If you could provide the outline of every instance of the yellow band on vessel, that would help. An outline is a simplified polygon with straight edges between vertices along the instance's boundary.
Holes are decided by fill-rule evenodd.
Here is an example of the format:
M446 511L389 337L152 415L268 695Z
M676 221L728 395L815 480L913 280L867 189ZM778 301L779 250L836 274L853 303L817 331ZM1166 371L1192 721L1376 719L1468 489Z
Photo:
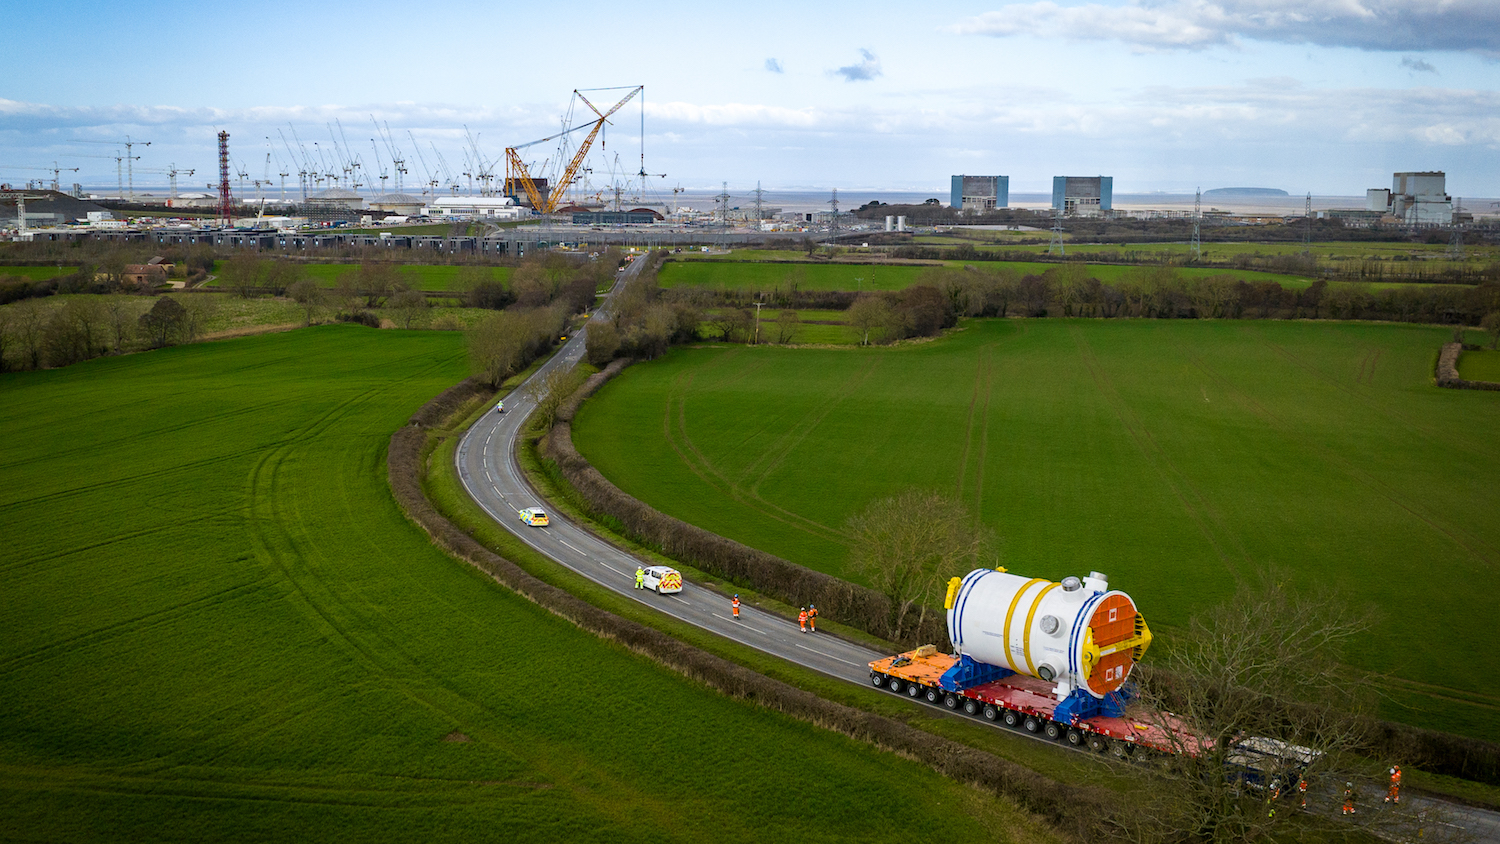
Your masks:
M1012 620L1020 600L1026 591L1034 584L1049 582L1044 578L1035 578L1030 580L1017 590L1007 612L1003 634L1005 645L1004 650L1008 667L1012 670L1018 670L1012 658L1010 650L1010 635Z
M1061 585L1055 582L1039 592L1028 611L1023 634L1024 652L1029 675L1034 676L1036 672L1030 650L1030 637L1033 619L1042 600L1048 593Z

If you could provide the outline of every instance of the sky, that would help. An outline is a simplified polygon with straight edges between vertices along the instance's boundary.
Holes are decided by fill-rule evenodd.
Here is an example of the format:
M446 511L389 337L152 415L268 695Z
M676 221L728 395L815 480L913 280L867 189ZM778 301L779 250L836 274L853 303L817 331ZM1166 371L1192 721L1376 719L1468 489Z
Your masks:
M469 135L487 164L504 161L504 149L558 132L574 89L644 85L644 95L616 113L589 161L594 184L641 170L642 146L653 190L764 187L774 190L921 190L945 197L950 174L1009 175L1012 193L1049 191L1054 175L1112 175L1116 194L1250 185L1320 195L1362 195L1367 187L1390 187L1392 171L1445 170L1452 196L1500 197L1500 2L1490 0L1026 0L1020 2L702 3L389 3L93 3L0 1L7 48L0 52L0 182L52 176L22 167L80 167L62 181L113 186L125 136L152 143L134 148L141 170L194 169L179 185L201 190L216 176L216 132L228 130L235 170L296 185L301 156L293 130L312 156L358 155L371 183L393 168L371 118L387 127L406 164L408 193L442 169L461 174ZM550 142L525 149L534 167L557 155ZM586 94L601 109L626 91ZM136 183L167 183L161 172L137 172Z

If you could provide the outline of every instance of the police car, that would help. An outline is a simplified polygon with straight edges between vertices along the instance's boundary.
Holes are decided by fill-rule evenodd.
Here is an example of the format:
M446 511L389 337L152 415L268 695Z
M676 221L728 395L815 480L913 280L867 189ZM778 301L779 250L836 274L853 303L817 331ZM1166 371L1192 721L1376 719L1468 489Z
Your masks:
M538 527L543 527L549 525L549 520L547 515L542 508L533 507L524 509L519 511L519 518L527 525Z
M683 582L681 574L677 570L663 566L652 566L644 569L644 588L656 591L660 594L675 593L681 592L683 588Z

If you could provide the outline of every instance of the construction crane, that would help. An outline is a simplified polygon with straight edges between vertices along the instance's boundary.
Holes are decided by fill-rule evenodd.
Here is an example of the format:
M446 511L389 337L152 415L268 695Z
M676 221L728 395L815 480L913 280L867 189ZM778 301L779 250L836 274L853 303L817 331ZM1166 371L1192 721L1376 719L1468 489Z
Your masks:
M603 113L591 103L579 89L575 89L564 122L565 128L559 133L537 140L506 149L507 171L505 182L505 193L514 197L518 188L524 190L533 207L538 213L551 214L576 176L595 139L608 121L608 117L642 92L645 86L635 86L618 102ZM520 156L518 151L532 146L556 140L559 144L557 157L553 161L553 167L560 165L565 153L569 135L586 129L590 130L566 166L560 178L548 179L549 194L542 196L526 164ZM569 126L576 101L582 101L597 117L575 126ZM590 91L626 89L625 88L586 89Z
M23 191L7 197L15 200L17 204L18 222L18 240L29 240L25 209L25 200L46 200L52 198L45 195L26 195Z
M117 147L123 145L126 149L125 155L117 159L117 170L119 161L124 160L129 179L129 194L120 198L133 200L133 162L141 157L133 155L133 145L150 146L151 142L145 141L134 141L128 134L124 142L112 141L81 140L74 143L84 143L105 144Z
M53 167L18 166L0 165L0 170L32 170L45 172L49 172L53 174L51 190L61 192L60 183L60 172L78 172L80 168L60 168L55 161Z

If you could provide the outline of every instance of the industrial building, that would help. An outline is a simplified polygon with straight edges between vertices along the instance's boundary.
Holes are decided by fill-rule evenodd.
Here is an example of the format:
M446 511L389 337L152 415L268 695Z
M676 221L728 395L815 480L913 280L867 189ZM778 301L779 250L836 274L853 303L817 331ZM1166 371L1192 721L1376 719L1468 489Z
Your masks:
M1089 177L1078 177L1056 176L1053 180L1052 209L1060 210L1067 216L1096 216L1104 212L1112 211L1112 177L1101 176Z
M531 211L517 203L513 198L502 196L449 196L433 198L424 212L427 216L440 217L478 217L511 220L525 219L531 215Z
M1392 216L1409 225L1450 225L1453 220L1452 198L1446 194L1444 171L1398 172L1393 174L1392 189L1367 189L1366 210Z
M952 175L950 205L957 210L981 213L1008 207L1008 176L988 176Z

